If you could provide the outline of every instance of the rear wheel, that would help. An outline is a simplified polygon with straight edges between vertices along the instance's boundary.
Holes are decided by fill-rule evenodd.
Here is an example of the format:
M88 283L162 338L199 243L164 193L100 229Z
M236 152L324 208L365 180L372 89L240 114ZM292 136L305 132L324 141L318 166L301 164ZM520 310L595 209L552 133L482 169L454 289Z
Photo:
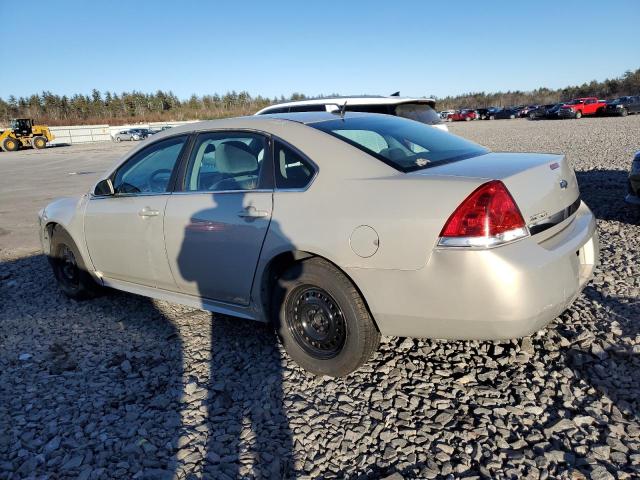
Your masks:
M34 149L43 149L46 147L47 141L45 137L41 136L37 136L32 139L32 145Z
M49 260L59 287L67 297L77 300L83 300L95 297L101 292L101 287L96 283L88 272L81 256L74 242L67 232L61 226L55 226L52 233Z
M312 258L295 264L278 279L274 291L272 301L274 322L284 347L290 357L303 368L314 374L338 377L347 375L363 365L378 348L380 335L359 292L347 277L331 263L319 258Z
M580 119L582 116L582 112L578 110L575 114L575 118L577 119Z
M20 147L20 143L17 139L9 137L3 141L2 146L3 150L7 152L18 151Z

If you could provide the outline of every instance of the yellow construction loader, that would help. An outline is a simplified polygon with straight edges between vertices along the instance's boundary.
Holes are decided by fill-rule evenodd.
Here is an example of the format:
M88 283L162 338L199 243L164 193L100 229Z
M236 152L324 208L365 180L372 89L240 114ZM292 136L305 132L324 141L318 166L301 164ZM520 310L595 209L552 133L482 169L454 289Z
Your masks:
M32 119L15 119L10 122L10 127L4 131L0 131L0 147L5 151L16 151L23 147L31 146L36 149L44 149L47 143L51 141L55 138L48 127L44 125L36 125Z

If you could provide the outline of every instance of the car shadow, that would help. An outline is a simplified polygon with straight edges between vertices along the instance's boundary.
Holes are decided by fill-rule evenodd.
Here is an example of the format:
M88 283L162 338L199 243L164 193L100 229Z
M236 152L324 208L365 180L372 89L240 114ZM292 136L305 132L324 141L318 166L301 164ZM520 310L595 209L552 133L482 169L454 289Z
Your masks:
M207 478L296 478L293 462L293 442L283 399L283 359L280 352L278 339L271 325L233 317L214 314L209 316L211 321L209 378L197 384L208 392L205 404L207 415L203 425L208 433L204 454L205 462L202 472ZM239 265L250 263L254 273L258 258L249 260L247 251L260 251L267 231L281 231L270 218L241 218L235 213L245 211L245 195L239 191L219 194L201 194L211 199L211 207L200 210L193 214L186 226L177 260L178 272L173 273L196 287L199 297L225 301L232 295L239 295L238 278L243 275ZM212 273L227 281L211 282ZM241 292L242 297L249 301L249 292Z
M147 298L114 291L88 302L78 302L66 298L58 288L45 256L41 254L0 262L0 344L0 382L3 386L0 405L0 452L2 462L10 462L17 478L89 476L125 478L142 471L156 472L158 476L170 476L170 458L181 433L183 376L183 347L179 330L166 311Z
M621 170L604 170L598 169L586 171L575 171L582 198L599 220L610 220L635 225L640 225L640 210L625 203L624 198L627 193L629 172Z

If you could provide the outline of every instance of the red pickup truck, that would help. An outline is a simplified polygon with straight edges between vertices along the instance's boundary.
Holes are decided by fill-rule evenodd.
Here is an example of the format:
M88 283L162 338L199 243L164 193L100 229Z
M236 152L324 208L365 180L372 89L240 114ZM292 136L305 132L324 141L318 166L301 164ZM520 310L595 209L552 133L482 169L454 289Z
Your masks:
M557 115L562 118L574 118L578 119L584 116L590 115L603 114L607 103L595 97L586 97L574 99L562 106Z

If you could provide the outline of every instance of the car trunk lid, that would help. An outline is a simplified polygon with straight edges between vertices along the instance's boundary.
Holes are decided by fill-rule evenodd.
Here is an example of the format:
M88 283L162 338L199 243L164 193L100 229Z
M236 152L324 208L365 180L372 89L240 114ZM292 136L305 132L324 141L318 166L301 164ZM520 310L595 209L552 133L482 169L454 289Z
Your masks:
M413 172L409 175L440 176L455 176L485 180L501 180L506 186L516 202L532 235L563 221L574 213L579 205L579 190L575 174L563 155L529 153L489 153L481 156L444 164Z

